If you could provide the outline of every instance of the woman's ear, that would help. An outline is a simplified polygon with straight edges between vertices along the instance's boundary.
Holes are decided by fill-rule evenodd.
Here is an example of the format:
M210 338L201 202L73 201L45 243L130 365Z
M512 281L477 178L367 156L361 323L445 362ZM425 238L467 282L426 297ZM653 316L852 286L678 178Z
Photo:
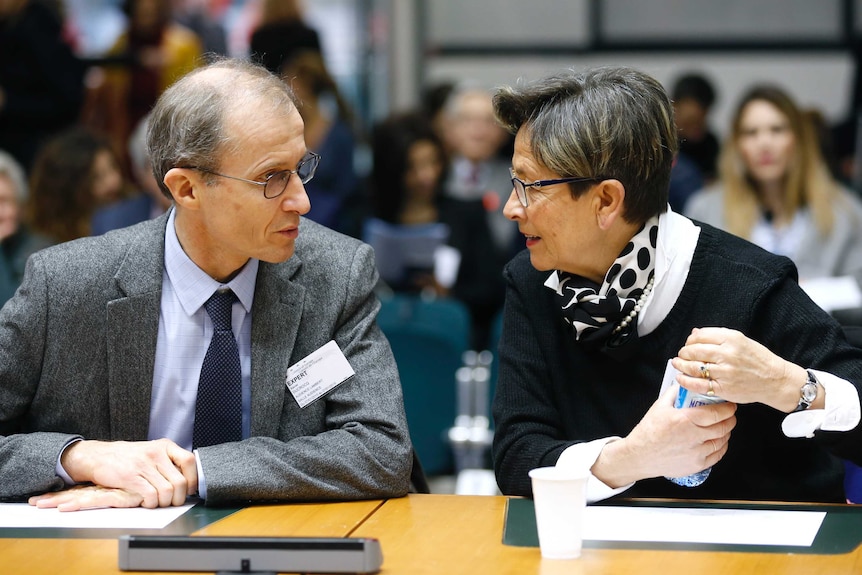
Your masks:
M164 178L164 183L171 193L171 194L176 205L194 209L199 201L198 188L204 185L200 174L195 170L187 168L171 168L166 174Z
M623 185L619 180L613 179L608 179L600 182L593 190L597 221L600 228L606 230L610 228L617 220L622 221L624 211L625 189Z

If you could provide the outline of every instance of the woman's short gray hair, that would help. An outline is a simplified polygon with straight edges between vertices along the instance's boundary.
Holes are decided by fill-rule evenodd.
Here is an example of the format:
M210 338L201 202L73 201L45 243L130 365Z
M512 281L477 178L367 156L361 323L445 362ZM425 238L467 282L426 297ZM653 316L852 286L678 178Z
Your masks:
M641 223L666 209L671 168L678 145L672 103L660 83L650 76L634 69L604 67L577 73L572 71L528 84L498 89L494 97L495 112L499 121L514 135L523 127L535 159L562 177L599 177L619 180L626 189L624 216L628 222ZM578 183L569 185L576 197L588 187Z
M26 201L28 196L28 187L25 170L12 155L0 149L0 177L6 177L11 183L14 189L15 196L20 206Z
M287 84L260 65L241 59L221 58L191 72L169 87L158 100L151 113L147 133L147 150L155 177L162 191L168 197L172 196L163 182L166 172L175 167L196 167L205 170L217 171L220 159L232 151L232 135L226 132L225 119L229 111L246 108L260 107L262 102L287 114L296 107L294 94ZM224 69L236 72L229 75L216 75L204 73L214 69ZM271 115L264 115L261 121L271 121Z

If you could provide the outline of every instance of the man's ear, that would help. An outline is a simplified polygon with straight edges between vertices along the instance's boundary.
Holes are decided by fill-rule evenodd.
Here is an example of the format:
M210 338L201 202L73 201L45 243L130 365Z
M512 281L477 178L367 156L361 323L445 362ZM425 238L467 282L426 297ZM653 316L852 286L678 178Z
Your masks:
M601 229L606 230L610 228L614 223L623 219L625 193L625 189L623 185L619 180L613 179L602 180L593 190L594 206L596 211L597 223Z
M166 174L164 178L164 183L171 193L174 201L178 206L188 207L194 209L199 201L199 188L204 184L198 171L187 168L171 168Z

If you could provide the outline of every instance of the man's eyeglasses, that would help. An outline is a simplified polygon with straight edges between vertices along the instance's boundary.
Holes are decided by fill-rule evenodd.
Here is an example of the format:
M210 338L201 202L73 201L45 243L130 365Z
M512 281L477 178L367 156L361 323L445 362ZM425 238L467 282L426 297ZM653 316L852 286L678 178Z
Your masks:
M572 177L556 179L539 180L529 183L525 182L514 175L514 172L511 167L509 170L513 187L519 200L523 207L528 207L529 203L527 192L527 188L533 187L538 188L545 186L567 183L599 181L607 178L604 177Z
M193 166L187 166L186 169L194 169L199 171L217 176L244 182L264 187L263 188L263 194L265 198L270 199L276 198L283 194L286 189L287 185L292 174L297 174L302 184L306 184L311 181L315 174L320 161L320 155L314 152L309 151L305 156L297 165L295 170L282 170L269 175L263 182L232 176Z

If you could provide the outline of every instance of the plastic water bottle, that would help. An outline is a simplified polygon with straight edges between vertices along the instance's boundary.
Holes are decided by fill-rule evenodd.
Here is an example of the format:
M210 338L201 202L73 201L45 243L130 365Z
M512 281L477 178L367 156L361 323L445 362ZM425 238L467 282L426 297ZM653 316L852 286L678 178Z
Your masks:
M724 402L724 400L716 396L710 396L692 392L681 386L675 405L676 408L682 408L693 407ZM696 487L703 483L708 477L711 471L711 467L693 474L682 477L668 477L666 478L678 485L686 487Z

